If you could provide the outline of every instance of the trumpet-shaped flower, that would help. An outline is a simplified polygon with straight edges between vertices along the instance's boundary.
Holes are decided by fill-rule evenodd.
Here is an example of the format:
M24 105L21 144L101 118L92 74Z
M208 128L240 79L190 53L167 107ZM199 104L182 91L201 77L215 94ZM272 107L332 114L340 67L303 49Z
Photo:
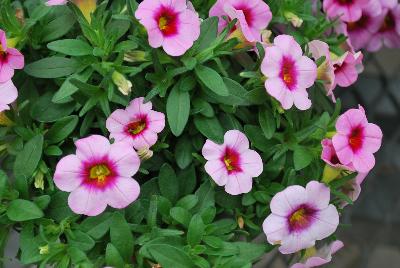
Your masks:
M265 220L263 224L263 229L267 237L268 242L272 244L280 244L279 251L284 254L290 254L314 246L316 241L327 237L334 233L339 223L339 215L335 205L329 204L330 198L330 190L322 183L316 181L312 181L307 184L305 188L301 186L290 186L275 195L272 199L270 205L271 213Z
M131 178L139 169L140 161L134 149L124 142L118 142L111 144L105 137L97 135L93 135L76 141L75 144L77 148L76 153L64 157L58 162L54 176L54 181L57 187L62 191L71 192L68 198L68 204L74 213L94 216L98 215L104 211L108 205L114 208L124 208L137 199L140 192L140 187L136 180Z
M318 249L312 248L306 250L305 255L301 258L300 262L296 263L291 266L291 268L308 268L321 266L328 263L332 260L332 255L334 254L341 249L344 245L342 241L338 240L335 241L322 247Z
M326 163L332 167L339 169L350 171L355 171L354 168L351 163L347 165L342 164L339 159L336 153L335 149L333 145L332 140L328 139L325 139L321 141L322 146L322 150L321 159Z
M262 63L261 70L263 74L267 77L265 84L266 89L268 93L279 101L284 109L290 109L294 105L301 110L308 110L311 106L311 102L308 96L307 88L311 87L315 82L317 75L317 66L311 59L303 55L302 49L292 36L286 35L279 35L274 40L274 45L270 47L265 47L265 57Z
M193 10L192 6L187 4L185 0L175 0L171 1L165 0L144 0L139 6L135 14L136 17L147 30L150 47L157 48L162 46L166 53L172 56L181 56L189 49L198 38L200 34L200 22L198 14Z
M225 191L232 195L236 195L249 192L252 187L252 178L257 177L263 172L263 164L260 155L255 151L249 149L249 142L246 136L238 130L230 130L224 134L224 143L221 145L217 144L210 140L207 140L202 149L202 153L206 160L205 169L218 186L225 186Z
M327 13L328 17L334 19L338 16L342 21L349 22L357 21L361 17L362 11L364 7L368 6L370 0L323 0L323 10Z
M363 66L362 62L363 58L363 54L360 52L354 53L350 51L346 51L343 55L332 61L334 67L335 81L333 88L335 88L337 84L342 87L348 87L356 82L358 78L358 74L363 71Z
M0 29L0 83L5 83L9 81L13 77L14 73L14 69L22 69L24 66L24 56L16 49L7 47L7 42L6 35L4 31Z
M17 89L11 80L8 81L3 83L0 83L0 112L4 111L9 109L9 104L13 102L17 99L18 93Z
M123 141L133 146L137 150L149 148L157 142L157 134L163 130L165 126L165 117L163 113L152 110L152 103L150 102L144 103L144 98L140 97L133 100L125 110L119 109L114 111L109 117L106 122L106 126L110 133L110 137L115 139L117 141Z
M218 0L212 8L210 9L209 16L215 16L219 17L219 31L222 31L227 25L229 21L236 19L238 20L237 24L235 27L240 29L245 38L249 42L261 41L261 31L267 27L272 18L272 14L268 5L264 1L260 0L246 1L248 0ZM226 15L227 21L222 17Z
M364 110L360 105L359 109L350 109L338 118L336 125L337 134L332 138L333 145L339 160L342 164L347 165L352 164L355 170L361 173L367 173L374 167L375 163L374 153L378 151L381 145L382 137L383 135L381 129L376 125L368 122Z

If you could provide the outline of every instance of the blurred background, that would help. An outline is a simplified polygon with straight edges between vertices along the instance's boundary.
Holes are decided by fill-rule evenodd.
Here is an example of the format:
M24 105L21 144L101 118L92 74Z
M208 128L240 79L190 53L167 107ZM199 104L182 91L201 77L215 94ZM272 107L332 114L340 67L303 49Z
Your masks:
M339 229L338 238L344 242L345 247L335 255L331 264L327 265L328 268L400 268L400 51L385 49L375 54L367 54L364 62L365 70L354 87L336 90L335 94L342 99L343 111L356 106L360 104L366 108L369 121L377 124L383 129L384 135L383 147L376 155L376 166L363 183L360 198L356 201L354 206L349 206L345 209L345 213L342 217L342 222L349 225ZM18 248L18 237L14 234L10 237L5 256L9 257L5 262L5 268L14 268L21 267L14 257ZM258 264L256 268L285 268L287 265L281 255L273 252Z

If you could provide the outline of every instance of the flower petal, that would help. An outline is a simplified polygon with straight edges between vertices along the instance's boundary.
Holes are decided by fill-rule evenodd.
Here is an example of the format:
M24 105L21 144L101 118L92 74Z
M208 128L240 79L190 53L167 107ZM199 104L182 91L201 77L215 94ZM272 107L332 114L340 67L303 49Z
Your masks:
M110 149L110 143L108 139L102 136L98 135L91 135L89 137L77 140L75 144L77 148L76 154L79 159L84 161L90 159L94 159L92 158L98 159L103 157L106 156Z
M70 192L74 190L79 187L84 179L83 171L84 172L82 163L80 159L75 155L67 155L60 160L57 165L54 176L54 182L59 189L63 191Z
M249 149L249 142L246 136L241 132L237 130L230 130L225 133L224 138L224 144L230 148L231 149L235 150L239 154Z
M137 173L139 169L140 164L140 160L137 154L133 148L129 144L122 142L117 142L112 144L108 155L109 159L113 162L116 168L116 171L119 176L126 177L130 177Z
M108 187L105 193L107 200L107 202L111 207L120 209L126 207L137 199L140 193L140 187L137 181L133 179L123 177L119 177L115 179L114 185Z
M106 200L102 192L98 190L93 187L90 187L83 185L71 192L68 198L68 204L72 211L77 214L81 214L89 216L96 216L102 213L106 209L107 205Z

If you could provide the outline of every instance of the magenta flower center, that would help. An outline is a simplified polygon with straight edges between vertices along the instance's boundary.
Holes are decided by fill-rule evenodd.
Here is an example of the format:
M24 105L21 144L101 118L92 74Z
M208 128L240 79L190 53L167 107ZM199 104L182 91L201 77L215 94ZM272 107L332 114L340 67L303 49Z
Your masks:
M6 58L7 54L7 53L3 48L1 44L0 45L0 60Z
M396 23L395 19L392 13L389 11L385 17L381 27L379 30L379 32L384 32L391 31L391 30L395 29Z
M170 36L174 35L178 33L178 14L170 8L168 7L162 6L155 18L158 24L158 26L160 30L163 34L165 36Z
M89 163L87 163L86 168L84 183L85 184L89 186L93 186L101 189L106 187L113 181L116 176L116 174L113 167L106 158L102 160Z
M104 164L100 164L96 165L91 168L90 169L89 175L90 179L96 180L99 182L104 182L111 173L110 169Z
M237 5L239 6L234 6L235 9L238 10L242 11L245 17L247 23L249 27L252 27L254 18L253 19L253 14L251 9L244 5Z
M339 4L340 5L344 6L348 6L353 4L355 0L337 0L337 1Z
M299 207L290 214L288 218L289 230L292 231L298 231L303 230L307 228L311 225L313 218L316 212L316 210L306 205L302 205Z
M127 132L133 136L139 135L140 134L145 130L147 125L146 118L140 118L139 120L135 121L132 122L128 124L127 128Z
M359 150L362 146L363 144L363 128L360 126L353 129L349 136L349 145L352 149L355 152Z
M360 29L365 29L368 24L370 20L370 16L367 14L362 14L361 18L358 20L354 22L349 22L347 25L348 32L349 31L354 31Z
M240 172L241 171L240 164L240 157L238 153L234 150L228 147L225 149L225 153L221 160L222 160L225 165L226 169L227 169L228 173Z
M285 83L289 90L293 90L297 82L295 66L294 67L295 63L291 58L284 56L282 60L280 76L284 83Z

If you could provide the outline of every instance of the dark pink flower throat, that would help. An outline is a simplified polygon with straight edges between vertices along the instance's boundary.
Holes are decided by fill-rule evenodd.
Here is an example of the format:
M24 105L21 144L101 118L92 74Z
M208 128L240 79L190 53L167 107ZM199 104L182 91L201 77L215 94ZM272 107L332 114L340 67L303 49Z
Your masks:
M281 63L281 67L280 76L282 80L286 85L289 90L294 90L297 83L297 75L295 67L295 61L289 57L284 56Z
M169 7L163 6L162 6L156 14L155 19L160 31L162 32L164 36L173 36L177 34L178 32L178 28L179 20L178 13Z
M229 174L237 172L241 172L242 170L240 167L240 157L238 153L238 152L231 148L227 147L226 147L224 155L221 159L221 160L224 164Z
M308 204L303 204L297 208L289 215L287 219L290 233L291 232L302 231L310 226L314 219L314 217L317 211L313 208L307 205Z

